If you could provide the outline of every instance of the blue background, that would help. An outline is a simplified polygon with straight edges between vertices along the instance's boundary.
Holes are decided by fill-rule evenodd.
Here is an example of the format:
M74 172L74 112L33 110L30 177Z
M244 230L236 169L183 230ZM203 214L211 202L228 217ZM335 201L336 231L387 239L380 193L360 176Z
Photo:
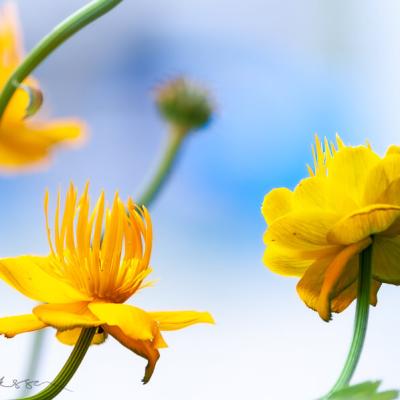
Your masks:
M337 377L350 343L354 305L327 325L302 304L295 291L296 280L273 275L262 264L264 221L259 212L264 194L276 186L292 187L307 174L305 164L311 162L310 146L315 132L333 138L337 131L348 144L362 143L368 138L379 152L400 140L400 73L400 29L398 23L400 7L396 1L297 1L249 0L245 2L200 0L124 1L118 8L71 39L35 72L45 92L44 115L82 117L90 127L90 139L82 149L58 151L49 170L32 174L2 176L0 182L0 256L11 256L25 253L46 254L48 250L43 219L43 194L48 187L54 199L59 186L64 191L71 180L81 188L90 179L92 199L104 188L110 201L115 190L137 197L151 175L167 139L166 127L154 108L154 89L165 80L182 74L205 84L213 93L218 110L209 128L189 136L174 175L152 209L154 227L153 278L160 280L154 288L146 289L129 301L148 310L193 309L212 311L217 326L197 326L164 335L171 348L163 350L153 379L146 387L139 384L146 363L110 338L103 346L91 348L82 366L60 399L119 398L178 400L266 398L271 399L313 399L327 391ZM372 310L366 346L354 381L383 378L385 388L399 387L398 372L400 322L398 289L384 285L380 292L378 308ZM18 0L27 50L62 19L87 2L74 0ZM28 334L10 340L0 339L0 375L9 379L26 377L24 365L33 337ZM68 356L70 349L58 343L49 329L39 380L51 380ZM29 312L34 304L1 282L1 312L3 316ZM16 397L22 392L1 388L0 398Z

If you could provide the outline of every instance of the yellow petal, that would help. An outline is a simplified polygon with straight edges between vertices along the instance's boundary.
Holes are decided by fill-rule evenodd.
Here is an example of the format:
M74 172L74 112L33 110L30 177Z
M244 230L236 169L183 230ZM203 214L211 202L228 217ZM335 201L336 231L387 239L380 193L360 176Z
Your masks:
M400 146L392 145L388 147L386 154L386 156L396 154L400 155Z
M326 271L335 258L331 256L327 258L318 260L311 266L307 270L297 285L297 291L300 297L305 303L309 307L317 312L319 304L321 289L324 283ZM336 297L354 282L356 281L358 273L358 256L355 256L347 263L346 268L341 275L334 288L330 296L330 301L334 302ZM342 305L347 307L354 299L358 293L355 292L354 297L345 302L341 301ZM353 295L352 292L347 295Z
M373 255L373 274L374 278L382 282L400 285L400 237L398 236L392 238L379 235L377 235L374 240Z
M77 302L79 303L61 304L47 304L36 306L33 310L34 315L48 325L50 325L60 330L71 329L77 327L93 327L101 325L104 322L100 320L90 312L87 306L88 303L84 302Z
M127 335L117 326L111 326L105 325L104 329L118 341L123 345L138 355L146 359L148 363L145 370L145 374L142 381L145 385L149 381L154 371L157 362L160 356L156 346L152 341L146 340L144 341L135 339Z
M358 281L356 281L350 285L341 292L334 298L332 299L331 304L331 308L332 312L339 313L346 309L352 302L357 297L358 289ZM373 279L371 283L370 305L375 306L377 303L377 293L381 285L381 283Z
M269 243L264 253L263 260L264 264L273 272L285 276L302 276L308 267L312 265L317 259L324 258L330 255L337 253L338 249L337 247L321 247L320 251L311 251L309 255L307 251L301 250L295 250L279 245Z
M289 189L285 188L277 188L270 191L264 198L262 209L262 213L267 223L267 224L271 224L274 220L286 214L291 211L292 207L292 199L293 193Z
M329 165L328 178L335 198L339 199L344 196L349 197L359 206L363 205L364 190L369 172L380 160L379 156L366 146L359 146L357 147L345 147L336 152Z
M155 321L151 318L149 314L139 308L125 304L118 304L94 302L88 305L91 312L110 326L118 326L126 336L139 340L153 340L157 329Z
M327 186L327 181L325 177L314 176L308 178L302 179L299 183L295 188L293 192L293 208L300 209L300 210L307 209L313 209L318 208L327 209L327 194L326 190Z
M10 338L18 334L38 330L46 327L47 325L42 322L35 316L31 314L26 314L28 315L23 315L10 317L0 318L0 333L8 338Z
M332 187L330 183L329 177L319 175L301 180L294 190L293 195L293 210L297 210L301 211L308 210L317 210L341 215L353 209L357 208L357 205L353 199L347 194L343 192L338 196L336 187Z
M377 163L370 171L368 175L364 190L364 205L369 205L374 203L400 205L399 195L388 198L386 192L389 186L395 181L400 179L400 154L395 154L391 153ZM397 184L397 190L399 187Z
M0 165L3 170L24 169L33 165L40 165L47 162L51 152L55 146L61 143L74 141L84 138L84 126L77 121L58 121L50 123L41 123L23 122L19 120L15 122L6 120L1 129L2 139L0 142Z
M340 280L341 280L351 258L357 255L366 248L371 245L372 241L369 237L359 242L352 244L346 247L339 253L335 257L329 265L324 274L324 280L322 284L319 296L317 308L318 312L322 319L328 322L331 318L331 299Z
M18 21L17 9L14 3L8 2L10 3L3 4L0 11L0 40L1 64L3 68L14 67L19 64L23 55L22 47L22 43L19 24Z
M400 216L400 206L395 206L382 204L378 204L363 208L342 218L339 222L332 227L327 236L329 242L336 244L343 244L345 245L358 242L371 235L382 232L390 228Z
M295 249L320 251L322 247L327 247L332 246L327 242L326 235L338 220L338 216L335 214L318 210L306 210L304 211L294 211L286 215L275 220L269 227L265 233L263 241L267 244L275 244Z
M164 331L181 329L197 323L207 323L214 324L215 322L212 317L208 312L186 311L163 311L161 312L148 312L151 318L153 318L158 324L160 330Z
M87 296L79 292L68 284L55 276L50 275L47 271L49 268L49 257L20 256L15 258L0 259L0 278L23 294L30 298L41 302L56 303L65 303L84 300L90 300Z
M82 329L83 328L75 328L71 329L62 331L57 330L56 337L61 343L68 345L75 345L77 342L81 333ZM101 334L97 332L94 336L92 340L92 345L102 344L106 339L108 335L107 334L104 330L101 330Z

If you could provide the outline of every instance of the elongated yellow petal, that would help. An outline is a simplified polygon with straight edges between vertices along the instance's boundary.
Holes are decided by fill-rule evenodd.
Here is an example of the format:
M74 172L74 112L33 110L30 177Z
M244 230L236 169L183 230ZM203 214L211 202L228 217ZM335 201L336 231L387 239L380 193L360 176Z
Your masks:
M294 211L286 215L275 220L269 227L264 236L264 242L267 244L278 244L287 247L305 250L315 250L319 251L321 247L332 246L327 241L327 234L338 220L337 214L316 210L306 210L304 211Z
M329 242L335 244L343 244L345 245L358 242L373 234L383 232L391 227L400 216L400 206L396 206L381 204L375 204L361 209L344 217L332 227L327 236Z
M152 319L156 320L161 331L176 330L181 329L197 323L207 323L214 324L215 322L211 315L207 312L187 311L163 311L161 312L148 312L148 313Z
M53 303L67 303L72 301L91 300L87 295L81 293L59 278L52 275L48 272L51 268L49 265L50 261L50 257L21 256L14 258L0 259L0 278L23 294L37 301Z
M269 192L265 197L262 206L262 213L267 223L267 224L271 224L274 220L286 214L291 211L292 207L292 199L293 193L289 189L285 188L277 188Z
M144 384L148 383L154 371L155 367L160 355L154 342L147 340L138 340L127 335L117 326L111 326L105 325L104 328L109 334L113 336L116 340L136 354L146 359L148 363L145 370L145 374L142 380Z
M386 237L379 235L377 235L374 240L373 257L372 263L373 267L372 271L374 278L381 282L394 284L396 285L400 285L400 236L392 237Z
M18 334L38 330L46 327L47 325L38 319L35 315L29 314L23 315L10 317L0 318L0 333L8 338L10 338Z
M50 325L60 330L71 329L77 327L91 327L100 326L103 322L91 313L87 307L88 303L84 302L76 302L78 303L60 304L47 304L36 306L33 310L34 315L39 319L48 325Z
M136 307L125 304L104 303L94 302L88 305L91 312L101 320L105 321L106 324L112 326L118 326L126 336L139 340L153 340L157 329L156 323L155 322L148 313Z
M71 329L62 331L58 330L56 334L56 338L62 343L67 345L71 345L71 346L76 344L78 340L82 330L82 328L73 328L75 329ZM101 333L96 333L94 336L92 340L92 345L96 345L104 343L108 335L105 331L101 329Z

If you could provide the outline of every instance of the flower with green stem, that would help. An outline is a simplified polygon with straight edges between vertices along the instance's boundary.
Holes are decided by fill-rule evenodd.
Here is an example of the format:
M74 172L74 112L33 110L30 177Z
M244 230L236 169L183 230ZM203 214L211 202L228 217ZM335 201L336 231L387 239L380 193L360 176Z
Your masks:
M0 10L0 88L9 83L15 92L3 114L0 125L0 170L6 172L18 172L22 170L30 170L48 163L51 154L55 148L61 145L77 143L81 141L84 136L85 128L84 124L76 119L62 119L49 121L42 118L30 118L30 114L34 113L41 105L41 93L38 87L38 83L29 76L19 85L15 85L14 79L10 81L13 72L23 60L22 42L15 5L7 2ZM0 95L3 96L5 88Z
M148 312L132 305L124 304L132 295L151 284L145 280L152 271L149 265L152 245L152 229L150 216L146 208L135 205L131 200L125 205L116 193L111 209L105 206L104 192L99 198L92 212L87 187L79 200L76 189L72 185L66 195L64 211L61 215L61 203L59 194L56 207L54 229L50 228L48 216L48 193L45 197L46 229L50 248L50 256L32 256L28 255L12 258L0 259L0 278L29 298L45 303L34 307L31 314L0 318L0 333L9 338L22 333L52 327L56 329L56 337L64 344L75 345L87 330L86 345L103 343L109 334L123 345L148 361L143 382L148 383L159 357L159 349L167 346L161 332L180 329L199 323L214 323L208 312L177 311ZM54 385L60 384L56 378Z
M345 366L331 393L349 384L359 359L366 334L369 305L377 303L377 293L382 283L400 285L400 270L398 261L400 254L400 147L390 146L383 158L374 152L369 144L355 147L346 146L338 136L335 144L326 141L322 144L316 136L316 144L313 148L314 168L309 167L310 176L302 180L293 191L286 188L274 189L265 196L262 211L268 225L264 238L265 245L264 262L272 271L285 276L298 276L300 280L297 285L298 294L308 307L316 311L323 320L330 321L332 312L341 312L357 297L357 303L353 339Z

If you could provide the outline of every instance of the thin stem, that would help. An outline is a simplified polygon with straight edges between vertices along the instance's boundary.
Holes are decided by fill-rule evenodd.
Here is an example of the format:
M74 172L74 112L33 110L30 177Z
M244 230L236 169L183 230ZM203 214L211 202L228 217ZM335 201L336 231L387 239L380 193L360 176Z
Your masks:
M41 356L41 349L43 345L47 332L44 328L35 332L33 336L33 339L29 364L27 369L26 378L30 380L34 380L37 376L37 369L40 362ZM29 391L27 387L24 392L24 396Z
M69 38L86 26L106 13L123 1L121 0L94 0L66 19L51 32L41 40L33 50L28 54L24 60L9 78L1 92L0 99L0 121L7 107L7 106L18 87L44 59L45 59L57 48Z
M338 379L325 399L329 399L332 394L348 385L353 375L359 361L362 351L366 334L368 321L372 275L372 245L371 245L363 251L360 256L360 262L358 282L358 292L353 335L352 341L348 355L341 373Z
M79 338L69 358L55 379L42 391L35 395L23 399L27 400L49 400L55 397L65 388L79 367L89 347L96 332L97 328L83 328Z
M158 194L170 176L178 156L183 140L186 135L186 131L183 131L175 127L172 127L169 136L167 147L153 178L137 202L139 204L148 207L152 204Z

